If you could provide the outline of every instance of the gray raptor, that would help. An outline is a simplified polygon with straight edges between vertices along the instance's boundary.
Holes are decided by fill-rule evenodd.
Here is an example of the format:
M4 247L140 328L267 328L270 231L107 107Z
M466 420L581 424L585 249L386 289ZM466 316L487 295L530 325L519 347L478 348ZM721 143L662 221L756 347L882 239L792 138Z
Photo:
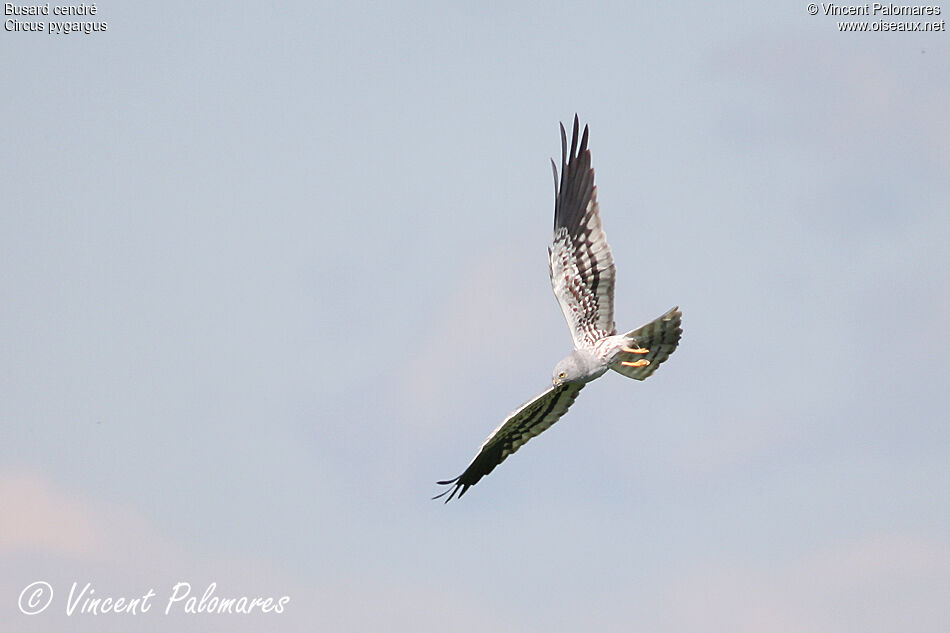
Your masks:
M560 126L562 150L560 179L554 160L555 208L553 241L548 250L552 288L570 329L575 349L555 366L551 386L510 414L482 444L476 456L462 474L454 479L437 483L452 486L434 499L449 494L446 503L458 494L458 498L529 440L546 430L564 415L586 383L599 377L611 369L627 377L642 380L650 376L675 351L681 335L681 313L676 306L653 321L637 329L618 336L613 317L615 266L600 219L586 125L578 148L579 121L575 114L569 154L564 126Z

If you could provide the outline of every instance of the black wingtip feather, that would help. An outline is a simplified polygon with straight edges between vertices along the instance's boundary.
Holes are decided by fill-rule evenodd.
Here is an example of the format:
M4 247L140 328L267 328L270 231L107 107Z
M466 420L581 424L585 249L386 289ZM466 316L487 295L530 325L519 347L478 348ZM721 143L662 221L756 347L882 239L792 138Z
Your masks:
M458 496L460 499L470 485L463 485L459 480L461 479L461 475L451 480L439 481L436 483L439 485L453 486L432 498L433 501L439 499L449 493L448 497L443 503L447 503L453 499L461 488L461 492Z
M562 122L559 124L560 128L562 149L562 159L561 163L562 169L562 174L567 161L567 145L566 132Z
M579 119L575 113L572 136L570 154L572 160L574 160L576 153L578 137L579 127Z
M562 162L560 172L556 177L555 198L555 231L562 227L567 228L572 234L584 220L587 209L587 204L594 195L594 174L591 165L591 156L589 148L589 125L585 125L581 135L579 116L575 114L572 129L570 149L568 153L567 136L565 126L561 122Z

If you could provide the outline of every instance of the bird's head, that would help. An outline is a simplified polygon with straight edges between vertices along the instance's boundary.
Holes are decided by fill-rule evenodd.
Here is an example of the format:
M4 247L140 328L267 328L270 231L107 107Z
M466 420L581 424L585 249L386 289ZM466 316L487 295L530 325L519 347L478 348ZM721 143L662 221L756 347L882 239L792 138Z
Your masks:
M555 386L565 383L575 382L586 378L589 372L588 363L575 351L568 356L558 362L554 369L552 379Z

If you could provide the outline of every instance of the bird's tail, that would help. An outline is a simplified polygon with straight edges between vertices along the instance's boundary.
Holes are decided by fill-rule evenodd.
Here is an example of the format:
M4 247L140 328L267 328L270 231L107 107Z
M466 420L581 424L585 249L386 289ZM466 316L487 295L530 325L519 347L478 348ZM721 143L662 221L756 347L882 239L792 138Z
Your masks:
M681 324L682 315L678 307L674 307L662 316L639 328L623 334L626 347L611 365L610 368L627 377L639 380L644 380L654 373L659 366L675 351L682 333Z

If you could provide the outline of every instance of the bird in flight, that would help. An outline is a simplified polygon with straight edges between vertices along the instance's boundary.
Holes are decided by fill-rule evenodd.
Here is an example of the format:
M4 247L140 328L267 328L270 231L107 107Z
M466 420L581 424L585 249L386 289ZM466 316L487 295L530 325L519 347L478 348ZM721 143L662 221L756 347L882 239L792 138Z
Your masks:
M681 335L681 313L676 306L650 323L624 334L617 334L613 316L615 265L603 229L598 206L586 126L579 140L579 120L575 114L569 153L565 128L560 126L562 151L560 176L553 160L555 187L555 210L553 239L549 252L550 277L554 293L568 324L575 349L555 366L551 386L510 414L483 443L475 457L462 474L453 479L437 482L450 487L433 499L449 494L446 503L458 494L458 498L528 441L550 427L564 415L585 385L611 369L627 377L639 380L647 379L675 351Z

